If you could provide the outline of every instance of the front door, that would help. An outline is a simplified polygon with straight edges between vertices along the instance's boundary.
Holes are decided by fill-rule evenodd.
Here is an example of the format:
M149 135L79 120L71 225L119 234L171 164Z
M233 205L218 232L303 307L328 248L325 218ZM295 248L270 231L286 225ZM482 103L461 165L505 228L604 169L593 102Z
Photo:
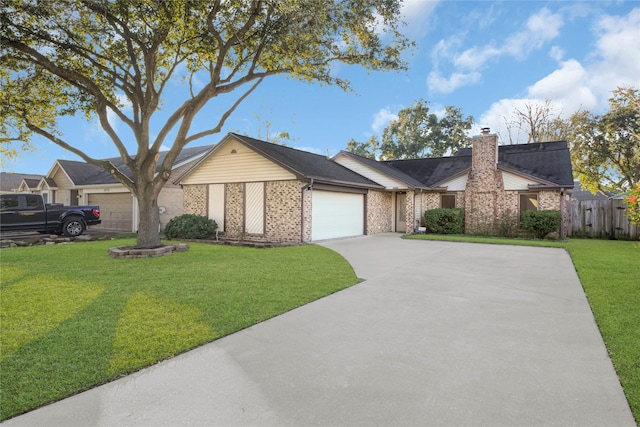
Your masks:
M396 193L396 232L406 233L406 193Z

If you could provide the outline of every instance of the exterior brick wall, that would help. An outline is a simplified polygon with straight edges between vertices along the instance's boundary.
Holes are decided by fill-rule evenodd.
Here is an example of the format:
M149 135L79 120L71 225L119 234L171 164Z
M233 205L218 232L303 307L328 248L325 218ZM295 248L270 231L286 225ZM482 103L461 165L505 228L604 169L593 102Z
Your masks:
M406 228L405 233L412 233L416 225L416 220L414 208L415 195L414 191L406 191L406 205L405 214Z
M301 238L302 228L301 202L302 198L302 188L305 184L301 181L296 180L292 181L275 181L266 183L266 199L265 203L266 209L265 240L271 242L300 242ZM309 210L311 204L309 199Z
M308 242L312 240L312 191L305 190L303 194L304 199L303 208L303 242ZM302 185L307 184L300 181L297 181Z
M456 207L463 208L464 208L465 204L465 192L463 191L459 191L455 193L456 199Z
M305 190L305 213L304 226L302 222L301 211L302 189L306 182L295 180L289 181L271 181L265 183L265 234L251 234L245 233L244 215L245 211L245 183L225 183L225 231L220 233L220 237L249 241L279 243L297 243L301 241L301 233L304 233L304 241L311 241L311 193ZM207 185L185 185L184 190L184 212L207 215Z
M560 210L560 191L542 191L538 193L538 210Z
M366 234L373 234L393 231L392 222L392 194L394 193L373 190L369 190L367 197L367 219Z
M225 210L225 230L224 237L234 239L242 239L244 234L244 195L245 187L244 183L229 183L225 185L226 212Z

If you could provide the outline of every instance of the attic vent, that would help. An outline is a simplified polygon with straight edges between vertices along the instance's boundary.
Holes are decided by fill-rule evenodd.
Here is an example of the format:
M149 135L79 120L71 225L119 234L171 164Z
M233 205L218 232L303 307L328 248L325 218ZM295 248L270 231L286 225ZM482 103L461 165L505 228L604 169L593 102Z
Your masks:
M488 127L482 127L481 130L481 134L484 135L488 135L490 132L490 128Z
M238 152L234 149L232 149L230 153L232 154L236 154Z

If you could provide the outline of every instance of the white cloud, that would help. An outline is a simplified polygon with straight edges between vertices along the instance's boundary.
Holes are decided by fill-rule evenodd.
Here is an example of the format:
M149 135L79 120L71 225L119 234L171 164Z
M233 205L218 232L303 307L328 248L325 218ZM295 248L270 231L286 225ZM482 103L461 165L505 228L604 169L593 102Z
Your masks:
M387 107L380 110L374 114L373 118L373 122L371 126L374 132L378 134L392 121L397 119L399 116L391 111L390 107Z
M624 16L613 16L607 15L599 17L594 27L596 39L594 44L595 48L583 64L574 58L559 62L559 67L527 88L526 97L517 99L503 99L496 102L480 117L479 124L491 127L492 131L499 134L503 143L509 143L509 132L505 123L515 119L514 110L523 108L525 104L540 103L547 99L551 100L551 105L557 115L566 118L580 109L592 111L599 114L606 111L611 92L619 86L640 86L640 45L639 41L640 15L640 8L636 8ZM559 61L565 54L559 47L553 46L550 52L551 57ZM514 140L523 139L515 130L512 136Z
M443 77L438 71L434 71L428 74L427 83L428 89L433 92L446 93L452 93L458 88L477 83L481 80L481 74L475 71L468 73L454 73L448 77Z
M525 59L532 51L540 49L548 42L559 36L560 30L564 23L562 16L558 13L554 14L548 8L544 8L535 14L529 17L524 30L512 34L506 37L503 45L497 45L494 41L481 46L474 46L459 53L454 52L460 46L465 34L461 33L439 41L432 51L432 63L435 70L429 75L427 83L430 90L441 93L450 93L459 88L478 83L481 79L480 70L491 60L505 55L519 59ZM439 68L441 60L450 62L453 67L449 77L443 77Z
M587 72L579 62L575 60L569 60L562 63L560 68L538 81L533 85L528 88L528 96L535 99L551 99L563 105L567 111L573 112L579 109L591 109L597 106L597 99L589 87L588 76Z
M640 8L635 8L625 16L604 16L596 23L595 31L598 36L595 50L591 58L593 62L588 65L588 70L590 77L590 84L598 95L603 96L608 99L616 86L640 86L640 25Z
M407 25L401 30L405 35L413 39L420 38L426 34L430 25L425 25L431 17L439 2L434 0L429 1L419 0L405 0L401 6L401 13L402 19Z
M558 46L552 46L549 52L549 56L554 60L558 62L562 61L566 52L563 49Z

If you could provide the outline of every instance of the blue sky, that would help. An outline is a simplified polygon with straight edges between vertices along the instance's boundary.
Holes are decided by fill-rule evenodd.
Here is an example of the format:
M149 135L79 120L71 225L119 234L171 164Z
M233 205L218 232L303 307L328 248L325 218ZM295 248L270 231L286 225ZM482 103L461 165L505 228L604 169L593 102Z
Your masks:
M505 124L519 106L550 100L555 112L565 117L582 108L599 114L606 111L608 98L617 86L640 87L640 1L541 2L537 1L438 1L406 0L402 10L407 25L402 31L417 43L417 48L405 56L410 69L401 72L373 73L358 67L336 65L334 72L352 82L353 92L343 92L339 88L299 82L282 76L267 79L229 119L222 133L196 141L189 146L215 144L228 132L236 132L255 137L266 135L265 120L271 124L270 132L287 131L294 140L285 142L289 146L331 156L344 149L349 138L364 141L374 134L379 135L398 112L420 98L429 101L431 110L437 113L452 104L475 118L476 126L471 134L477 134L480 127L487 126L499 134L502 143L509 142ZM63 120L59 125L66 139L96 158L116 157L117 150L96 123L79 118ZM56 159L79 159L45 139L33 139L38 149L5 166L5 171L46 174ZM214 99L194 122L194 130L202 130L214 124L226 105L223 99ZM179 105L174 96L187 88L176 81L171 96L165 100L166 113ZM124 125L113 122L126 138Z

